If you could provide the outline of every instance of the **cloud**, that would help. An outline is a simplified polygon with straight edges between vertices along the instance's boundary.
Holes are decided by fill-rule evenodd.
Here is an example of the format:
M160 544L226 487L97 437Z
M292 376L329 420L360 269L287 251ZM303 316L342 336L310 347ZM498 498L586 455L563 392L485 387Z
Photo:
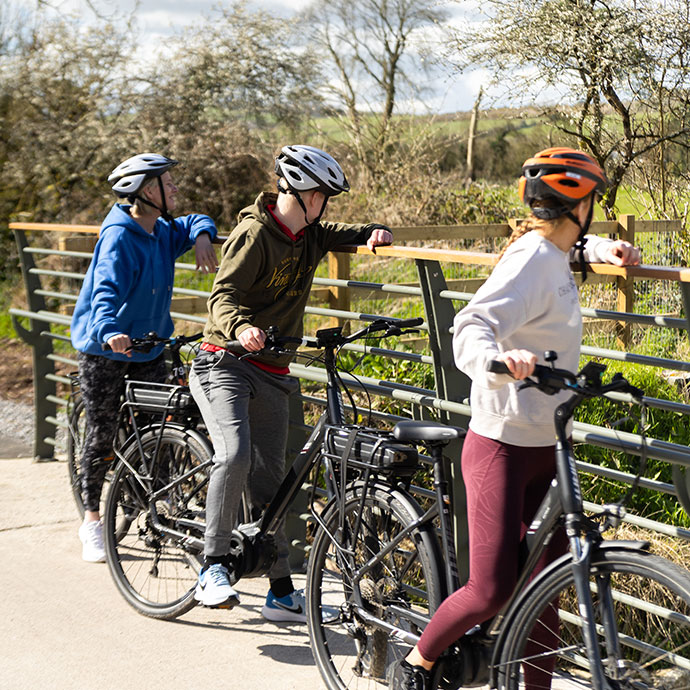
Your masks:
M143 0L137 4L135 0L61 0L49 0L56 13L74 15L86 30L91 23L102 23L104 17L114 22L123 21L133 15L138 36L136 62L141 64L166 54L175 44L169 40L186 28L200 23L217 12L218 0L196 0L192 3L187 0ZM479 70L461 74L448 69L432 68L425 82L427 87L424 100L410 101L406 108L415 111L451 112L471 109L480 85L486 81L486 75ZM433 47L438 47L448 40L448 28L480 21L480 0L467 0L462 3L449 3L443 7L448 10L447 24L419 34L419 44L414 47L421 50L424 40ZM260 9L277 16L289 17L308 6L313 0L249 0L248 9ZM14 0L17 4L28 7L35 7L35 0ZM102 16L95 16L91 6Z

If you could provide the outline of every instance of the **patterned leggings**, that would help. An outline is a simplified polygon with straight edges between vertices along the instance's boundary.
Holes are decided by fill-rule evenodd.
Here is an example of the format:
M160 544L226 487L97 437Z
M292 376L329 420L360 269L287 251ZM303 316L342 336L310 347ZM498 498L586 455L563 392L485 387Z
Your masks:
M80 389L86 416L86 434L80 466L82 495L86 511L99 511L100 498L105 477L109 464L113 457L113 443L118 423L121 400L125 387L125 378L151 382L164 382L167 375L164 354L159 355L156 359L145 362L124 362L79 352L78 357Z

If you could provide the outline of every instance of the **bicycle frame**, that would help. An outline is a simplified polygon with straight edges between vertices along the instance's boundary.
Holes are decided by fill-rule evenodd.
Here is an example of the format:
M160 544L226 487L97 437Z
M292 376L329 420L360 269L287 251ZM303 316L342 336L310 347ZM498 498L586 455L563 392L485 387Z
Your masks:
M528 549L528 556L512 596L488 627L487 634L497 637L492 663L492 687L496 686L497 664L505 632L511 625L512 614L518 609L523 599L553 570L569 566L572 570L583 634L592 673L592 685L595 690L606 690L609 686L604 674L597 636L592 595L589 583L591 557L597 548L622 548L635 550L646 549L645 542L623 543L612 541L604 542L599 532L584 528L583 503L576 460L566 433L566 426L575 409L585 396L575 394L556 408L554 416L556 436L555 460L556 464L556 475L534 518L525 538ZM601 599L599 605L607 652L611 658L620 658L618 633L613 610L610 587L598 586ZM544 550L563 520L570 551L546 568L530 584L528 580ZM600 585L606 580L606 576L596 576Z
M556 475L529 528L525 538L528 554L512 596L485 629L485 634L495 640L493 659L493 672L495 681L503 634L509 627L512 615L526 595L553 567L572 567L585 642L593 672L592 683L595 690L606 690L608 684L603 673L594 619L593 603L588 579L592 554L602 540L597 532L585 530L581 490L575 459L566 432L567 422L584 396L575 394L556 409L555 416L557 439L555 454ZM438 507L444 505L437 488L435 503L426 512L400 532L396 537L355 572L350 574L355 584L376 567L393 550L416 529L444 515ZM529 579L545 549L562 522L565 527L570 551L529 583ZM365 622L410 645L417 644L420 636L376 618L367 611L361 601L356 601L354 606L355 614ZM608 650L614 653L618 638L611 601L604 598L599 605ZM425 616L411 611L395 610L399 616L422 628L429 619ZM446 592L456 590L453 579L458 572L446 558L445 581ZM442 485L445 480L443 465L435 462L434 481L435 487ZM615 542L606 542L604 548L645 548L642 543L625 545ZM330 539L343 556L347 556L347 549L335 535L329 534ZM452 537L442 528L442 544L452 553ZM600 587L601 592L608 592L608 587Z

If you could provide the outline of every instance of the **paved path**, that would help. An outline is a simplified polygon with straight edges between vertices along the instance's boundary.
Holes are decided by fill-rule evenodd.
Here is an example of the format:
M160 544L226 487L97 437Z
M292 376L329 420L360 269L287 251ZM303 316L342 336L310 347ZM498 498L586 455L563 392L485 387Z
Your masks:
M88 564L80 560L81 545L76 534L79 524L67 479L65 462L33 463L28 459L0 459L0 611L0 689L5 690L156 690L160 689L191 690L298 690L323 690L313 662L305 626L269 624L259 614L268 584L264 578L240 582L242 606L230 612L197 608L175 622L156 621L137 614L116 591L105 564Z

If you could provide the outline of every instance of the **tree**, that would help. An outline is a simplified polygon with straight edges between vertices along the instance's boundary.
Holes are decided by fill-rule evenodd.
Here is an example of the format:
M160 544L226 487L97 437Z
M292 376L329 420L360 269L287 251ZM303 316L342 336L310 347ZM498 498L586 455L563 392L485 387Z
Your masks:
M20 36L13 51L0 60L0 75L2 106L0 114L0 160L2 164L2 214L47 221L66 220L74 221L76 213L85 210L94 199L88 190L93 184L100 186L114 159L118 159L124 142L117 142L132 99L123 68L126 61L127 26L119 32L109 25L80 32L74 20L37 21L35 29L25 36Z
M278 141L292 140L320 105L316 90L319 72L314 54L300 48L294 34L294 22L278 19L264 11L249 11L243 2L221 8L198 26L190 28L171 42L177 47L171 55L161 56L142 76L147 84L133 128L138 132L137 138L150 148L165 151L183 163L175 172L185 197L196 208L203 209L225 227L234 224L237 211L250 202L268 181L267 172Z
M323 92L341 126L345 129L356 158L365 168L374 182L378 181L385 168L387 150L395 136L393 116L403 94L412 99L420 93L423 79L424 32L447 16L436 0L317 0L306 11L303 23L311 27L309 40L319 50L324 78Z
M507 94L512 101L543 103L546 97L554 104L541 106L542 114L563 133L565 141L577 144L592 154L607 172L611 185L604 202L607 215L612 216L619 187L631 167L663 149L687 147L690 130L690 91L687 86L690 75L690 0L486 0L487 21L480 28L455 32L452 44L453 54L461 56L460 66L485 66L493 70L495 82L508 85Z

